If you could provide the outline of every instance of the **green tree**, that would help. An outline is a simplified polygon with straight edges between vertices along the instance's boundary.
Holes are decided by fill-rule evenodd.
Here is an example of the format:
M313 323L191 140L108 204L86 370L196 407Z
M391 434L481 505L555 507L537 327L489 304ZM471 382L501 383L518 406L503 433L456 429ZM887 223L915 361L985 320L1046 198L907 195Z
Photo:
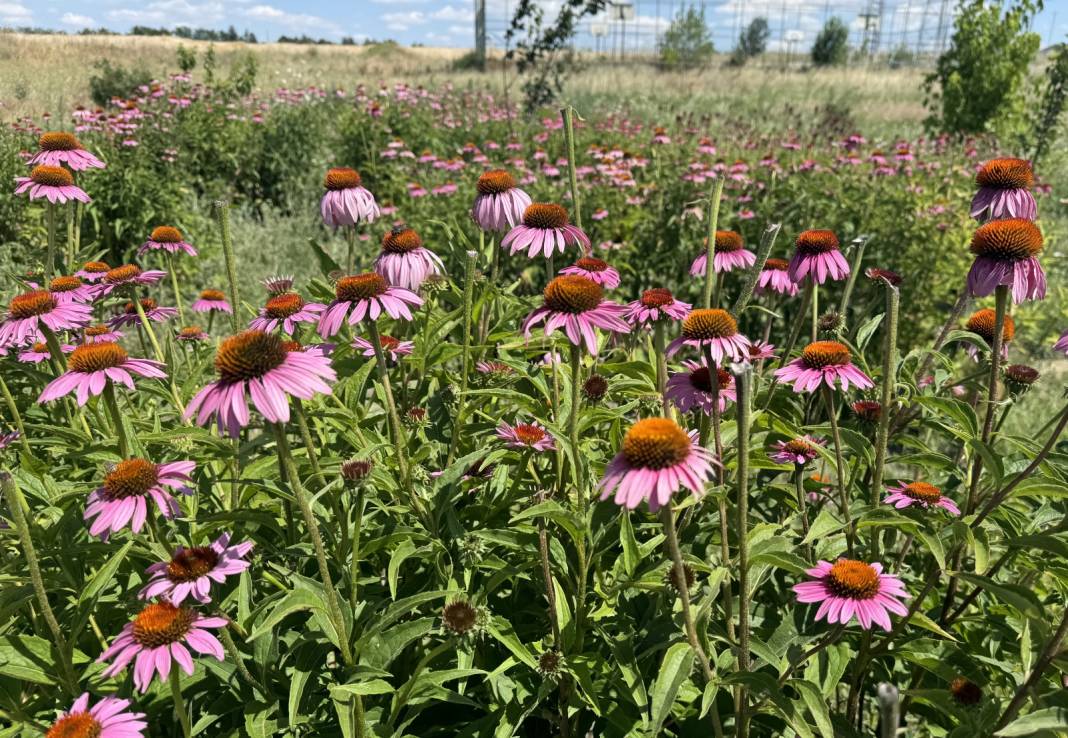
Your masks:
M669 68L691 68L706 64L714 53L714 46L707 26L703 7L699 9L692 5L681 10L662 37L660 59L663 66Z
M842 20L837 17L832 17L825 24L817 36L811 51L811 57L814 64L820 66L840 65L846 62L848 55L848 29Z
M766 18L758 17L753 19L741 33L737 44L730 57L730 64L734 66L743 66L748 60L764 53L770 33L769 26Z
M1023 115L1023 86L1029 65L1040 45L1039 35L1028 30L1034 15L1042 9L1042 0L1018 0L1004 11L1001 3L984 0L960 0L950 47L939 57L936 68L925 80L926 105L931 112L926 122L929 129L962 134L971 134L1014 125Z

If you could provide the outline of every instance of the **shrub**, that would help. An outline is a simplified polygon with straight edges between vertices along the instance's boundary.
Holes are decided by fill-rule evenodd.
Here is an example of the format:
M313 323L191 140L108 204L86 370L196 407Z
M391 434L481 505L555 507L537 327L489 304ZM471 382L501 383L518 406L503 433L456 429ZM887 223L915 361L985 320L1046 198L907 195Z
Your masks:
M763 17L758 17L753 19L739 37L738 43L731 55L730 64L737 66L743 66L748 60L764 53L770 32L767 19Z
M1045 85L1032 124L1032 161L1036 162L1047 154L1058 133L1058 127L1068 93L1068 44L1060 43L1053 49L1050 62L1046 70Z
M1019 0L1003 12L1000 3L989 3L985 0L961 0L950 47L939 57L936 68L925 80L926 103L931 113L926 122L930 129L959 134L973 134L990 130L998 123L1004 128L1016 123L1022 115L1022 87L1028 67L1039 47L1041 37L1029 30L1031 21L1041 4L1040 0Z
M844 64L848 56L848 29L841 19L832 16L825 24L817 36L811 50L811 59L816 66L827 66Z
M139 87L148 84L152 81L152 75L146 70L139 68L129 68L119 65L114 65L106 58L95 63L94 67L97 71L89 78L90 93L92 100L99 106L108 106L112 98L124 98L128 96Z
M665 68L692 68L707 64L714 52L714 47L706 21L704 7L698 8L692 5L681 10L661 39L660 62Z

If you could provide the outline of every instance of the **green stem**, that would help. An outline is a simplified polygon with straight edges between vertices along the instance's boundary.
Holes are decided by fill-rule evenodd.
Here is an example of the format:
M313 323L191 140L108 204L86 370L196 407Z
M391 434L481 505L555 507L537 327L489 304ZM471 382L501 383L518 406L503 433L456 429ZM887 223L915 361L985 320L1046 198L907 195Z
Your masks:
M881 498L889 432L889 427L896 382L897 340L900 294L896 286L886 283L886 328L882 372L882 381L880 402L881 406L876 435L876 453L873 470L870 502L873 508L877 508ZM879 541L878 526L873 526L871 535L873 560L877 560L879 556Z
M184 309L177 277L175 266L175 261L174 254L168 254L168 269L180 322L183 327L185 324Z
M847 527L847 549L852 556L855 531L851 517L845 474L845 465L842 450L842 441L837 416L837 409L834 401L833 390L824 384L823 390L835 447L836 479L839 496L839 503L844 520Z
M732 315L740 317L752 298L760 273L763 269L772 250L776 239L781 229L781 224L775 223L766 227L761 237L760 245L756 254L756 260L753 267L749 270L741 291L730 311Z
M714 273L715 240L718 227L719 214L724 184L723 176L719 176L715 179L709 201L708 222L708 230L706 236L706 270L702 306L706 309L711 309Z
M237 274L232 241L230 223L229 203L223 199L215 202L216 215L218 223L225 264L230 290L230 301L232 308L232 312L230 316L232 329L235 334L239 331L239 319L238 315L240 307L237 279Z
M818 340L819 312L819 286L813 278L811 285L811 341L814 342Z
M355 224L353 226L344 228L344 234L347 245L346 268L346 274L349 275L353 274L355 266L355 253L357 233Z
M574 225L582 229L581 205L579 198L576 169L576 152L573 121L574 109L568 104L561 110L564 127L564 132L568 158L568 170Z
M585 518L587 511L587 505L586 492L582 470L581 455L579 451L578 430L578 425L581 408L581 377L582 361L581 346L577 344L571 344L570 358L571 362L571 402L568 429L568 436L574 463L573 480L576 486L578 503L580 514Z
M465 280L463 296L463 339L461 359L462 367L457 411L453 425L452 436L446 464L446 468L450 467L455 457L458 447L464 415L470 370L470 352L472 333L472 319L474 280L478 252L472 251L466 251ZM480 238L484 240L484 235L480 230ZM488 306L484 306L484 310L488 310Z
M31 450L22 417L14 398L2 376L0 376L0 391L3 395L5 403L11 416L19 435L21 444L24 452L27 456L32 456Z
M65 209L67 230L66 253L65 261L66 273L70 274L74 272L75 258L75 246L76 242L75 237L75 215L77 207L81 202L78 201L73 201L68 208Z
M44 281L46 285L50 282L55 272L55 254L57 243L56 205L50 202L45 205L47 233L47 248L45 266Z
M354 663L337 591L332 581L326 552L310 499L302 484L294 461L291 454L283 424L274 424L279 460L286 473L287 481L304 519L317 561L327 602L328 612L337 633L342 659L347 666L352 666Z
M691 600L686 577L685 564L682 557L676 529L674 513L669 503L660 508L660 515L675 576L673 581L676 586L681 604L686 636L691 647L700 662L706 682L711 681L714 676L710 661L700 641L692 611Z
M181 692L180 681L180 671L176 665L172 665L170 676L170 684L172 697L174 704L174 710L179 720L184 738L191 738L192 734L192 728L190 716Z
M149 339L155 357L158 362L166 366L166 360L151 323L145 312L138 294L133 294L133 303L141 323ZM176 386L168 371L168 381L171 397L180 418L184 413L184 405L178 393Z
M804 483L803 466L798 466L794 474L795 490L804 536L807 540L810 529L807 508L806 493L804 487ZM812 548L810 542L804 543L807 560L813 562L814 560Z
M350 544L351 548L350 569L350 585L349 600L350 608L354 614L358 603L360 550L362 526L365 503L365 490L362 483L356 493L353 516L354 520Z
M227 626L220 629L217 632L231 661L233 662L240 676L248 683L262 693L264 689L249 671L244 662L241 654L229 631L230 626L234 624L231 621ZM219 617L226 618L229 622L229 617L221 611L217 613Z
M665 347L666 341L664 327L662 321L657 321L654 327L653 342L657 392L661 399L664 417L673 417L674 413L666 395L667 369L667 364Z
M378 367L379 376L387 406L387 415L391 425L395 452L402 485L408 494L413 510L425 525L430 529L430 521L422 502L413 486L406 454L407 441L393 396L387 364L381 341L381 336L375 321L368 320L367 324Z
M71 659L71 652L58 622L48 600L46 590L25 512L27 508L26 503L13 477L6 471L0 471L0 488L6 501L18 534L34 591L42 614L52 634L55 646L59 654L64 686L72 696L77 696L80 691Z
M750 400L752 375L750 369L747 368L735 376L737 441L737 512L739 599L738 633L739 641L738 657L740 671L745 674L750 670L749 647L750 630L749 615L750 608L748 568L748 509L749 439L751 424ZM748 694L744 685L739 691L739 699L736 706L737 736L745 738L749 733Z
M856 281L858 277L866 248L868 238L862 236L858 241L857 252L851 267L849 276L841 298L838 312L843 320L847 320L847 312Z
M114 388L111 382L107 380L102 394L104 402L112 421L115 430L119 454L122 459L131 459L131 447L127 436L123 417L116 398Z

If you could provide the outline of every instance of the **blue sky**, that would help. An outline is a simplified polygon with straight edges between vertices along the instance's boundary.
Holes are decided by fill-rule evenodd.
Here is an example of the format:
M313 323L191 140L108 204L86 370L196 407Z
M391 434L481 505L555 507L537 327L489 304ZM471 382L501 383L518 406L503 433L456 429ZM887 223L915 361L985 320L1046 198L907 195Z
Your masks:
M103 26L123 32L133 25L167 26L184 25L219 28L233 25L240 31L251 30L262 40L272 40L281 35L308 35L336 40L349 35L358 40L392 38L406 44L464 47L473 45L473 0L207 0L0 0L0 25L33 25L75 31L87 26ZM856 15L866 0L704 0L718 47L732 46L735 28L757 14L771 17L773 48L777 37L789 39L798 47L805 47L828 14L841 16L851 23L858 37L863 23ZM584 27L582 45L627 43L633 45L650 45L657 30L668 26L673 11L690 2L701 4L701 0L634 0L636 14L626 25L603 23ZM940 0L885 0L884 33L902 41L923 37L933 44ZM1068 0L1047 0L1045 9L1035 22L1035 30L1042 34L1044 45L1068 36ZM509 11L515 0L488 0L491 39L500 37ZM590 32L609 33L608 38L594 39ZM543 0L550 13L555 0Z

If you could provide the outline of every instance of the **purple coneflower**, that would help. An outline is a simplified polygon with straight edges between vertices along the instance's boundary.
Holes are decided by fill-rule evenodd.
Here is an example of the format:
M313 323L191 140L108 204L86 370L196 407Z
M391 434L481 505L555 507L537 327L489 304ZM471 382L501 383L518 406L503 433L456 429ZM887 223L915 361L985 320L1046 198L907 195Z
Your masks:
M787 440L779 440L774 446L768 457L779 464L792 464L799 467L804 466L819 456L818 447L824 446L826 442L822 439L816 438L809 435Z
M1054 345L1053 350L1068 354L1068 331L1065 331Z
M523 213L522 222L510 230L501 241L501 248L510 248L510 253L514 254L525 250L530 259L539 254L548 259L555 252L563 253L568 245L576 245L585 253L590 247L590 240L581 229L569 223L567 210L561 206L554 204L535 203L528 206Z
M62 302L57 299L47 290L34 290L14 296L11 300L5 318L0 325L0 346L18 346L41 337L41 325L55 332L86 326L92 318L92 307L76 302Z
M266 332L274 332L280 325L284 332L291 335L296 331L300 323L311 323L318 322L325 306L319 303L306 303L298 293L288 292L269 298L259 313L249 324L249 328Z
M22 436L20 432L16 430L14 430L7 432L0 432L0 450L4 450L20 439Z
M996 312L992 309L986 308L975 312L968 319L966 323L966 329L980 336L986 343L988 347L992 347L994 343L996 326ZM1009 343L1013 340L1015 333L1015 326L1013 318L1005 314L1003 324L1001 348L1001 359L1007 358L1009 351ZM979 350L974 344L968 342L964 349L973 360L978 361L980 357Z
M559 273L563 275L577 275L586 277L607 289L616 289L620 284L620 276L617 270L611 267L606 261L593 257L584 256L578 259L574 264L561 269Z
M78 277L89 283L97 283L112 269L107 263L98 261L85 262L81 270L77 271L74 276Z
M325 174L323 187L327 190L321 199L321 213L324 224L335 227L344 226L353 226L361 222L371 223L380 216L379 208L372 194L362 186L361 176L352 168L332 168Z
M184 342L201 342L210 339L210 335L201 329L200 326L191 325L180 328L176 335L176 340Z
M676 405L682 413L686 413L692 410L699 410L707 415L711 415L713 410L712 377L708 365L694 361L686 361L682 363L687 371L673 373L669 378L666 386L665 397ZM723 369L715 368L718 382L718 409L721 413L725 411L728 401L736 402L736 392L731 374Z
M421 239L415 231L407 227L398 227L387 233L382 240L382 250L374 264L374 271L386 278L391 285L414 291L431 275L441 275L444 271L444 266L440 258L430 250L424 247Z
M908 610L899 599L909 597L901 580L894 576L885 574L880 563L869 564L861 561L842 558L833 564L822 559L816 567L806 570L815 580L794 585L793 590L801 603L821 603L815 615L816 621L826 617L828 623L846 625L855 615L863 629L870 629L873 622L879 625L885 630L891 630L890 612L903 616L908 614Z
M705 483L711 475L713 465L718 463L710 452L698 443L695 431L689 434L674 421L668 418L653 417L638 421L626 432L620 452L610 461L598 486L601 490L601 500L609 499L615 491L614 502L630 509L635 509L642 500L646 500L651 511L655 512L662 506L668 504L672 495L680 486L690 490L696 496L703 496Z
M492 360L482 360L476 363L476 371L481 374L502 377L514 374L515 371L513 367L500 361Z
M750 342L748 349L748 357L750 362L777 358L774 352L775 346L764 341L759 340Z
M621 318L626 308L603 298L603 287L586 277L575 275L562 275L554 278L543 290L543 304L528 315L522 325L523 334L529 338L533 326L543 323L546 337L557 329L562 329L572 344L580 345L584 342L587 349L591 354L597 353L597 343L596 328L627 334L631 329Z
M798 292L798 286L788 275L789 262L782 259L768 258L758 277L756 288L758 292L772 291L794 297Z
M84 515L85 521L90 521L90 534L105 539L128 525L134 533L140 533L147 519L149 499L154 502L163 518L172 519L181 513L172 492L188 495L194 492L189 486L196 462L184 461L157 464L141 458L130 458L119 462L108 471L101 486L89 494Z
M380 339L382 349L389 359L396 361L402 356L411 355L414 349L414 342L400 340L392 336L381 334ZM352 342L352 347L360 351L364 357L374 357L375 353L372 343L363 337L355 337Z
M702 350L706 348L710 351L712 361L717 365L722 364L725 358L729 361L746 361L748 356L749 339L738 332L736 320L724 309L697 309L690 312L683 321L681 335L670 343L667 350L667 355L672 356L685 345Z
M143 738L148 725L144 713L132 712L127 709L131 704L129 700L110 697L103 698L90 708L89 703L90 696L87 692L80 695L73 703L68 711L59 715L45 734L45 738Z
M136 265L127 264L108 271L99 282L97 286L97 298L108 295L115 289L119 287L154 284L158 283L168 273L161 270L143 270Z
M84 405L90 397L100 395L107 384L117 382L131 389L136 389L131 373L145 377L161 379L166 377L163 364L152 360L130 358L122 347L112 342L96 342L75 347L68 359L68 370L48 384L37 399L39 403L49 402L75 391L78 406Z
M137 254L139 256L150 250L162 250L172 254L184 252L190 256L197 256L198 252L193 246L184 241L181 231L171 226L158 226L152 231L148 240L139 247Z
M250 562L245 560L255 544L250 540L233 546L229 545L230 533L224 533L208 546L186 548L179 546L169 561L157 562L147 568L146 573L150 575L148 583L141 589L138 596L142 599L160 598L174 605L180 605L189 596L201 604L211 602L210 591L212 582L223 584L227 577L239 574L249 568Z
M89 344L106 342L113 343L122 339L124 335L121 331L112 330L109 326L102 324L86 326L83 331L83 343Z
M270 422L285 423L290 418L289 395L308 401L317 393L332 394L329 384L337 378L328 358L316 352L289 349L276 334L250 329L228 338L219 346L214 364L220 378L199 391L187 406L184 415L187 419L196 415L197 425L203 425L214 415L220 432L224 427L234 438L249 422L248 396L260 413Z
M50 350L47 344L43 342L37 342L20 352L17 359L21 362L38 364L51 358ZM74 345L65 344L60 346L62 353L67 354L74 350Z
M872 380L852 363L850 349L843 344L833 341L819 341L808 344L803 350L801 356L775 372L775 377L784 382L794 382L794 392L813 392L824 383L831 389L835 389L836 382L840 383L843 391L847 391L851 383L859 389L867 389L873 386Z
M141 298L139 302L146 318L154 322L164 322L177 316L179 311L175 308L159 306L154 298ZM125 305L124 312L109 320L108 325L113 329L140 322L140 317L137 310L137 304L131 301Z
M406 288L390 286L381 274L369 272L357 275L343 277L335 284L335 298L321 315L318 325L318 332L325 337L334 336L345 321L354 326L365 318L376 321L383 312L393 319L404 318L409 321L413 318L408 306L422 306L423 299Z
M1000 285L1010 286L1014 303L1045 298L1046 291L1046 277L1037 256L1043 250L1043 237L1037 226L1029 220L1017 218L991 221L979 227L973 236L969 250L976 256L968 275L968 289L974 297L988 296Z
M713 265L714 273L722 273L729 272L735 269L745 269L754 265L756 258L754 253L745 249L741 235L733 231L725 230L717 230L715 236L714 264ZM696 276L704 276L706 272L707 251L703 251L692 263L689 274Z
M1015 158L995 158L983 164L976 176L976 183L979 187L971 203L971 217L984 221L1005 218L1018 218L1034 221L1037 217L1037 204L1030 190L1035 185L1031 162Z
M671 291L665 288L653 288L644 291L639 299L629 303L624 318L634 327L647 326L662 319L669 319L677 321L684 319L691 312L692 305L675 299Z
M38 139L39 151L26 163L31 166L41 165L56 166L65 165L74 171L83 171L89 168L105 169L105 164L84 148L76 136L67 132L44 132Z
M521 450L530 450L542 452L555 450L555 442L553 436L546 431L544 427L535 422L527 423L518 423L512 426L502 420L496 431L496 435L505 442L508 447Z
M98 662L115 659L101 674L105 677L112 677L121 672L130 662L134 660L134 685L141 693L147 692L157 671L161 681L167 681L173 661L189 675L194 673L193 659L187 647L200 654L210 654L220 661L224 660L224 650L218 639L206 629L227 627L227 619L220 617L206 617L188 607L178 607L166 601L148 604L131 622L126 624L120 634L100 656Z
M59 166L39 165L34 167L28 177L16 177L17 186L14 194L19 195L27 192L31 200L43 198L53 204L57 203L64 204L69 201L76 200L87 204L92 200L86 193L74 184L73 176L67 170Z
M880 402L871 400L859 400L851 403L851 408L855 416L860 420L869 423L874 423L878 421L882 413L882 406Z
M62 303L78 302L83 303L93 301L96 291L94 286L85 282L82 278L76 276L57 276L49 282L48 289L57 302Z
M838 280L844 279L850 273L850 267L839 249L839 242L835 234L829 230L806 230L799 235L795 243L795 252L788 265L788 276L794 283L799 283L808 275L816 284L823 284L827 279Z
M531 197L516 185L515 179L505 170L493 170L484 173L479 177L476 187L478 192L471 209L471 217L482 231L491 231L504 232L522 222L524 212L531 203Z
M209 312L219 312L232 313L232 307L226 299L226 295L222 291L214 289L206 289L201 291L197 299L192 303L191 308L194 312L202 313Z
M266 278L260 281L268 293L275 296L283 294L292 290L294 283L294 279L292 275L280 275Z
M916 504L926 509L933 506L941 508L956 516L960 516L960 509L951 499L942 495L940 489L926 482L913 482L888 488L890 493L883 501L887 504L891 504L900 509Z

